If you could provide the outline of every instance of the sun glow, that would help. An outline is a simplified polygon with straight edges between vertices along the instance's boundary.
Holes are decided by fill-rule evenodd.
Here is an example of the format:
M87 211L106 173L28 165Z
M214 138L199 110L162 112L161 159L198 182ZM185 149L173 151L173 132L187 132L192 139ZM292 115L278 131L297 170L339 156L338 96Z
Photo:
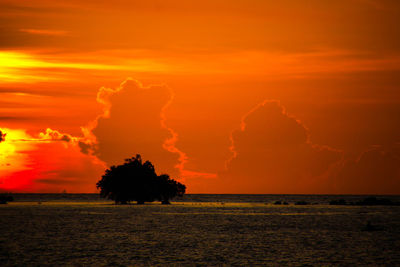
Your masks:
M2 128L2 131L6 134L5 141L1 142L0 147L0 159L1 163L0 166L0 170L4 171L8 170L12 171L13 170L18 169L24 166L24 162L19 160L24 156L19 152L24 152L35 149L34 144L26 140L30 140L33 138L27 134L25 130L19 129L14 129Z
M185 182L189 193L396 193L400 192L400 86L400 27L396 27L400 16L400 1L355 0L319 1L272 1L216 0L194 1L173 0L159 1L22 0L16 1L0 0L0 131L7 134L4 140L0 140L0 191L31 192L93 192L97 180L107 168L137 154L152 162L157 169Z
M2 128L2 132L6 133L5 141L1 142L0 147L0 171L2 174L0 181L1 188L9 190L17 188L24 188L29 183L26 181L27 177L13 177L13 174L23 172L29 170L31 167L28 166L29 162L26 152L31 151L35 149L35 145L32 143L24 140L30 140L32 137L25 132L27 131L20 129L12 129Z
M110 60L109 56L97 54L91 57L84 55L75 55L71 61L71 56L60 57L52 56L50 60L47 56L13 51L0 51L0 77L2 83L19 82L25 82L30 83L53 80L57 81L70 80L71 72L75 70L108 71L135 71L139 72L148 71L167 71L166 66L153 60L145 59L134 59L126 60L119 58L114 58ZM102 58L109 63L102 64Z

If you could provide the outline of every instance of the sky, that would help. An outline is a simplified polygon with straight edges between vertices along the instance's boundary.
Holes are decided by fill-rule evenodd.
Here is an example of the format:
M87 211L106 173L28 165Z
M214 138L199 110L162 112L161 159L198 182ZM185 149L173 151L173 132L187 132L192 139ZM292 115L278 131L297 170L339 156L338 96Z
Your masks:
M396 0L340 0L334 1L210 0L194 1L172 0L126 1L59 0L15 1L0 0L0 192L98 192L95 185L106 169L138 154L153 163L158 174L166 173L187 186L187 193L317 194L400 194L400 26L400 2Z

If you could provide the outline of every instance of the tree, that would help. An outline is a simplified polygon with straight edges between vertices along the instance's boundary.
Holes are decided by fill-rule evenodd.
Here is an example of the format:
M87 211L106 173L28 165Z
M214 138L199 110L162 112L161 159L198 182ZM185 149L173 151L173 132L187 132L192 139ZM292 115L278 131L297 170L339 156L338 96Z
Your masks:
M170 178L168 175L164 174L157 176L155 169L152 163L148 161L143 163L140 155L139 154L134 157L125 160L124 164L116 166L111 166L97 183L97 188L100 189L100 196L109 199L114 200L116 204L126 204L131 201L135 201L139 204L156 200L162 201L163 204L168 204L170 199L176 196L182 196L185 192L186 186Z
M5 194L0 194L0 204L7 204L7 202L9 202L14 201L14 200L13 196Z
M162 204L170 204L169 200L175 197L176 196L183 196L185 192L186 188L186 186L172 179L167 174L163 174L157 177L157 186L159 187L158 191L159 191L157 198L158 200L162 202Z

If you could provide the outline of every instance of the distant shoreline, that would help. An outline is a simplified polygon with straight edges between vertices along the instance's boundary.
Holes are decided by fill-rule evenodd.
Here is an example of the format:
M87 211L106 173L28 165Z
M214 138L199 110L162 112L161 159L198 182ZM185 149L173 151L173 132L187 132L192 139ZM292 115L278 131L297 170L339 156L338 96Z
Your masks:
M372 197L380 201L376 202L369 202L366 204L381 205L376 203L389 203L390 206L394 203L400 203L400 195L326 195L312 194L308 195L304 194L186 194L182 197L177 197L171 200L176 203L183 202L207 202L230 203L257 203L279 205L344 205L348 206L353 205L363 205L367 199ZM112 201L100 197L98 193L20 193L8 193L13 196L15 202L42 202L46 201L81 202L110 202ZM379 200L386 200L383 202Z

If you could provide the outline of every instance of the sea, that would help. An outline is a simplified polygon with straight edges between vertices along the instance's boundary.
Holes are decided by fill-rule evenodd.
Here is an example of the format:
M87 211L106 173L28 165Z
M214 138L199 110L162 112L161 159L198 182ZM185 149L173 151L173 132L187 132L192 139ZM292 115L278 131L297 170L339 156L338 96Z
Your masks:
M329 204L330 201L343 199L347 202L352 203L358 202L368 197L374 196L373 197L389 199L395 202L400 202L400 195L343 195L295 194L186 194L182 197L178 197L172 200L172 202L209 202L244 203L259 203L272 204L277 201L286 202L289 204L294 204L298 202L304 201L310 204L318 205L319 204ZM109 202L109 200L100 197L99 194L89 193L84 194L62 193L20 193L18 194L12 194L15 201L27 202L46 201L98 202Z
M400 266L400 206L329 205L330 201L343 199L348 203L357 203L370 196L358 195L245 195L213 194L189 194L173 200L171 205L162 205L158 202L144 204L116 205L111 201L100 198L98 194L66 194L13 194L14 201L0 206L0 266ZM393 202L400 202L400 196L386 196L373 197L389 199Z

